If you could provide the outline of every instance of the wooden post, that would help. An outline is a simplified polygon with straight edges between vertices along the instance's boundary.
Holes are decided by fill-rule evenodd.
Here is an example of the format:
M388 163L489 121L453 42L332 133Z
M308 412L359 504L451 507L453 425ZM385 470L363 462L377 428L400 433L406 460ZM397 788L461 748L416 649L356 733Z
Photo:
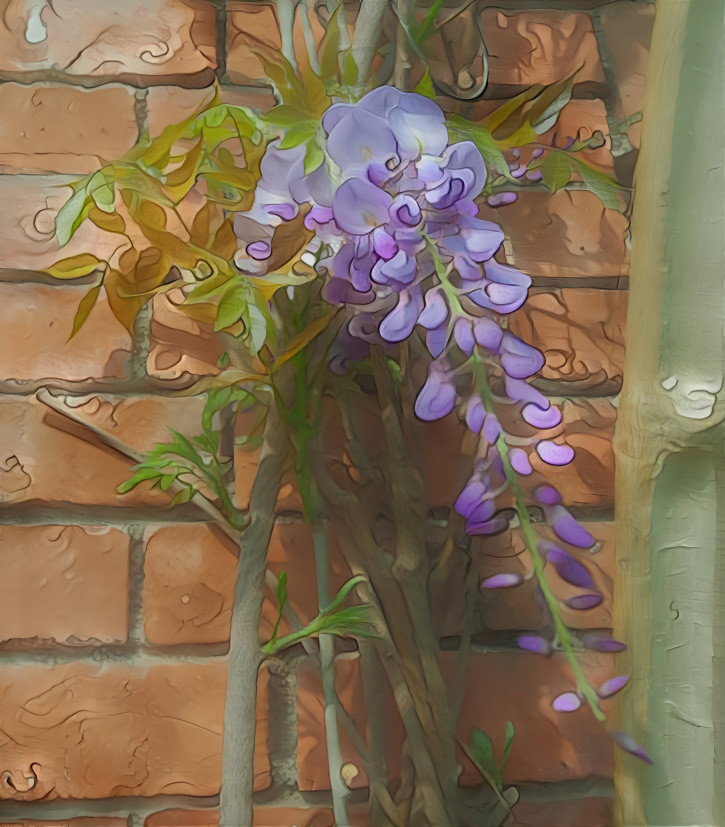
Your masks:
M644 112L644 133L636 175L632 230L632 257L625 374L615 442L617 461L616 504L618 563L615 617L618 635L628 643L629 651L619 656L619 669L632 672L632 684L619 703L619 725L647 749L655 764L651 767L618 750L615 771L618 822L625 825L725 825L725 552L722 529L725 500L725 418L723 321L725 317L723 282L723 136L725 130L722 45L725 40L725 0L657 0Z

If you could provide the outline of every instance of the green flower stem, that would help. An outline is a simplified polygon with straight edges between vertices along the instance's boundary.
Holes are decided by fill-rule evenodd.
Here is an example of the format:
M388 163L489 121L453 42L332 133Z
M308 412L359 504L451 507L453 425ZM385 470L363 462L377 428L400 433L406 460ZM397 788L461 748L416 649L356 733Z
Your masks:
M545 574L543 558L539 552L537 540L518 480L510 460L508 447L502 431L497 440L496 446L500 454L504 468L505 477L511 491L527 547L531 555L535 573L542 593L553 620L558 640L576 677L578 691L586 700L598 721L605 721L605 716L601 709L597 694L587 680L582 667L576 655L571 634L561 617L558 601L552 592ZM477 387L486 412L495 415L494 402L483 365L478 356L474 354L472 360Z

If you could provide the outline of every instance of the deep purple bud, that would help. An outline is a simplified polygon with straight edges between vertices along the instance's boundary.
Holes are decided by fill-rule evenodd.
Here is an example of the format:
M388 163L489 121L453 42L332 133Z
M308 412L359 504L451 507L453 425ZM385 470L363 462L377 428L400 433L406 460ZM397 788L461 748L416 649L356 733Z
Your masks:
M549 440L540 440L536 446L536 451L543 461L550 465L561 466L569 464L572 460L574 456L574 451L568 444L561 445Z
M474 433L480 433L482 428L485 416L485 409L482 402L479 397L472 397L468 403L466 413L466 422L469 429Z
M269 258L271 254L271 245L265 241L260 240L251 243L247 246L246 251L248 255L256 260L263 260Z
M522 415L525 421L537 429L546 430L553 428L559 425L561 421L561 414L558 408L552 405L548 409L544 410L531 403L524 406L522 410Z
M535 498L541 503L547 505L555 505L561 503L562 498L559 492L554 488L550 486L540 486L535 491Z
M446 324L428 331L426 338L426 346L431 355L434 359L438 358L443 352L448 341L448 330Z
M496 416L492 413L488 413L485 417L482 428L482 432L486 440L492 445L496 443L501 432L501 427Z
M594 633L585 633L580 636L580 640L585 647L592 651L611 653L624 651L628 648L624 643L615 639L607 637L603 637Z
M526 379L539 371L544 363L544 358L539 351L524 342L508 331L504 331L501 346L502 353L501 358L502 365L507 374L515 379Z
M469 525L478 525L486 523L493 517L495 510L495 503L493 499L489 498L484 500L476 505L466 516Z
M497 516L485 522L470 524L467 528L467 534L472 535L490 535L497 534L505 530L509 527L509 522L505 517Z
M600 594L592 593L586 593L588 594L577 595L566 600L565 604L569 607L576 610L588 610L594 608L603 602L603 598Z
M552 702L552 706L555 711L562 712L571 712L580 708L582 704L580 697L574 692L566 692L556 697Z
M628 674L623 676L617 676L606 681L601 685L597 691L597 694L602 698L607 698L612 696L620 691L629 683L629 678Z
M524 581L523 575L519 573L500 573L484 580L480 583L481 588L504 588L518 586Z
M454 508L458 513L467 518L480 502L490 493L485 481L475 475L467 482L456 501Z
M524 475L528 475L532 473L532 468L527 455L526 452L519 448L511 448L509 451L509 457L512 466L517 473Z
M589 548L594 545L594 539L588 531L573 517L561 506L557 506L545 508L547 519L557 536L564 541L580 548Z
M641 760L650 765L654 763L641 746L627 733L620 731L616 731L611 733L614 741L624 750L637 757Z
M561 578L572 585L585 589L595 589L596 585L588 569L571 555L565 551L555 546L549 548L546 553L547 560L552 564Z
M398 251L398 245L393 236L388 233L386 229L382 227L376 227L373 231L372 235L375 252L386 261L394 257Z
M517 644L521 649L546 656L553 652L551 642L544 638L534 635L520 635L517 639Z

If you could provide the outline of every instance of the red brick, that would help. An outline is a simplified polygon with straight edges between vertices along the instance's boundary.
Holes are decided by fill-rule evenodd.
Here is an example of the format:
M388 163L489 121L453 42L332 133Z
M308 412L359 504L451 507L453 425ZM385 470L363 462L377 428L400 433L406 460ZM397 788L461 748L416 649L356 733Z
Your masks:
M0 379L35 380L53 378L77 380L124 377L132 345L131 338L122 325L115 320L104 296L100 297L88 320L72 340L68 340L79 303L88 290L88 286L72 286L59 282L58 286L33 284L0 283Z
M568 665L561 656L547 658L529 653L473 653L469 659L457 732L462 741L469 743L473 726L486 732L493 742L496 757L501 757L506 724L510 720L516 734L504 777L508 782L567 781L591 776L610 777L612 772L612 742L604 727L587 707L571 713L557 713L550 704L560 694L575 689L575 684ZM584 651L580 657L587 679L596 687L612 676L613 657ZM462 756L463 771L460 781L463 785L480 783L480 776L467 759ZM443 671L452 680L456 653L442 653ZM605 712L609 712L611 704L605 701Z
M505 12L490 7L482 12L481 24L488 52L490 84L530 86L536 83L550 84L568 77L581 67L575 79L577 83L604 80L595 36L590 17L586 14L549 10L525 12Z
M547 389L552 382L560 383L561 393L598 393L604 395L616 392L621 386L623 371L627 301L627 291L566 288L549 292L532 291L522 309L510 317L510 329L526 342L538 348L546 356L546 363L540 374L540 379L547 380Z
M5 83L0 88L0 106L5 113L0 130L0 171L43 171L65 173L86 173L100 167L100 159L115 160L132 147L138 136L135 114L135 97L130 89L114 85L88 90L38 84L28 85Z
M111 255L119 245L118 235L102 232L87 223L61 252L54 236L54 219L60 209L72 194L72 190L66 185L75 178L66 176L12 175L0 175L0 199L6 207L0 213L0 237L4 241L0 252L0 270L23 270L40 271L48 267L61 258L92 250L101 259Z
M265 73L261 62L251 50L260 47L278 52L281 47L279 28L273 7L256 3L237 2L233 0L227 4L228 13L227 24L227 74L232 82L243 85L262 85ZM295 52L298 62L307 54L298 13L296 20L294 35ZM310 14L314 41L319 44L324 34L324 30L314 14Z
M614 166L611 151L611 142L608 136L609 128L605 103L598 99L573 99L563 107L555 124L550 130L542 135L539 140L541 144L562 146L570 137L573 141L590 139L595 132L600 132L604 140L602 146L578 151L577 157L589 163L598 166L612 174Z
M40 500L49 503L76 503L130 506L145 503L163 504L169 500L166 493L148 489L146 484L127 494L116 494L116 486L130 477L132 461L124 459L119 453L88 442L75 434L85 433L82 426L68 423L60 415L38 401L6 396L0 403L0 500L7 503ZM199 430L202 399L170 399L158 397L125 398L113 404L101 395L77 400L76 413L140 451L147 451L155 444L169 439L168 425L186 434L196 434ZM70 433L58 427L71 428Z
M615 823L612 800L608 798L598 797L580 799L542 802L536 802L521 800L514 806L511 827L612 827Z
M34 639L64 643L112 643L126 640L128 623L128 538L120 531L106 527L56 526L0 526L0 557L3 575L0 585L0 636L3 641L15 639Z
M631 2L616 2L602 7L600 14L601 25L607 47L612 58L612 70L618 93L618 115L623 119L642 110L652 28L655 14L654 5ZM631 125L627 133L631 145L638 150L640 145L642 122Z
M576 277L618 277L628 274L629 258L626 243L629 227L628 219L621 213L605 208L597 196L587 191L561 190L553 195L543 192L523 193L516 202L497 210L494 218L499 221L506 236L506 250L510 262L529 275L563 278Z
M52 7L14 3L6 17L6 25L0 33L0 70L7 72L59 69L72 75L128 78L136 82L188 82L195 85L208 82L215 63L215 18L212 4L205 2L183 2L179 0L127 0L123 5L99 3L88 0L54 0Z
M254 827L334 827L333 811L323 808L298 809L279 807L255 807L253 819ZM219 814L217 810L166 810L149 816L144 823L144 827L216 827L219 823ZM353 805L348 807L348 813L351 819L351 827L361 827L370 823L366 805Z
M0 696L6 739L0 747L0 765L3 769L0 798L22 800L66 798L98 798L129 795L183 794L204 796L219 793L225 676L224 664L155 666L147 668L118 666L99 667L75 664L48 668L44 666L6 667L0 678ZM22 777L37 779L29 789ZM16 781L16 788L7 782L8 776Z
M108 817L81 817L62 820L44 820L42 821L32 820L5 821L0 824L0 827L6 827L9 825L21 825L24 827L127 827L128 819Z

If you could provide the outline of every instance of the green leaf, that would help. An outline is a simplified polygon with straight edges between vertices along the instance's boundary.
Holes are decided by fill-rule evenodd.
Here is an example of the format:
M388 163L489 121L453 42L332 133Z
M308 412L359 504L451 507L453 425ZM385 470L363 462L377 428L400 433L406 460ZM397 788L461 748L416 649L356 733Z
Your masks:
M513 743L514 735L514 727L511 721L507 722L505 738L503 758L499 770L502 777L510 755Z
M339 73L340 38L339 19L339 13L344 4L340 3L328 20L323 40L322 53L320 61L320 73L322 78L337 78Z
M424 96L432 100L435 100L435 90L428 66L426 66L425 72L421 79L416 86L414 90L415 92Z
M550 151L541 165L540 170L543 176L543 182L553 194L568 184L571 179L572 172L570 158L566 153L557 151Z
M112 177L107 177L102 170L93 174L88 185L88 191L97 207L105 213L110 213L114 212L115 206L115 195L114 182Z
M263 116L263 120L267 123L285 128L293 126L301 122L309 121L309 114L296 107L283 104L273 108Z
M494 754L492 742L488 735L478 728L474 727L471 737L471 751L477 763L478 763L490 773L496 770L494 758Z
M247 293L239 283L234 282L228 285L221 295L217 309L217 314L213 330L218 331L230 327L241 318L247 306Z
M261 349L265 342L267 334L267 321L263 313L256 305L250 304L248 310L250 333L250 348L252 355L256 355Z
M320 167L324 161L324 152L317 143L314 137L307 142L304 160L304 173L309 174Z
M280 614L287 603L287 575L286 571L282 571L279 576L276 591L276 593Z
M93 203L92 197L88 193L86 181L62 206L55 219L55 232L60 248L66 245L85 217L84 213Z
M359 70L351 51L348 50L343 57L342 68L342 84L349 87L355 86L358 80L358 76Z
M89 290L81 300L73 322L72 329L68 340L72 339L78 332L87 319L97 300L101 290L102 284L99 284Z
M75 279L87 276L95 271L101 266L106 264L90 253L83 253L59 260L45 271L56 279Z
M608 209L620 210L621 206L618 195L625 189L618 182L603 172L580 159L568 156L571 164L589 190L595 194Z
M289 149L298 146L314 137L317 131L318 122L314 120L305 120L297 123L290 127L279 145L279 149Z

